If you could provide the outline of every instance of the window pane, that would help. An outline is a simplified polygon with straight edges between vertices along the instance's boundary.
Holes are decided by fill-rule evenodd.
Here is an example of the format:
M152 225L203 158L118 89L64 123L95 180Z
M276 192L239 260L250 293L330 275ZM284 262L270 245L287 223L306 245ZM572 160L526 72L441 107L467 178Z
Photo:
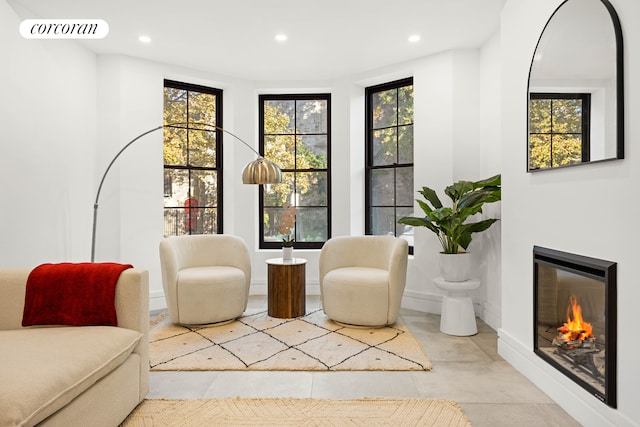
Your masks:
M414 240L414 227L398 223L399 219L405 216L413 216L413 208L407 208L397 208L395 222L396 220L396 236L400 237L408 241L409 246L413 246Z
M281 242L285 240L296 239L297 221L299 217L299 210L290 204L285 207L264 208L264 236L265 241L276 242Z
M530 101L530 121L529 125L531 133L551 133L551 99L534 99Z
M296 103L296 127L297 133L305 134L314 133L327 133L327 100L298 100Z
M188 189L189 191L189 178L188 171L183 169L164 169L165 183L170 186L170 189L165 186L165 194L169 194L164 199L164 207L180 207L184 206L184 202L189 196Z
M407 206L412 207L414 199L413 182L413 167L400 167L396 169L396 206Z
M218 229L218 208L212 208L208 207L206 208L199 208L198 210L197 225L196 230L198 231L193 231L192 234L216 234L216 230Z
M323 208L299 207L296 219L296 241L301 242L325 242L328 238L327 232L328 228L328 208Z
M398 151L399 163L405 164L408 163L413 163L413 153L414 149L413 132L413 125L409 125L405 126L398 127L399 136L398 143Z
M216 166L216 133L212 131L205 131L189 130L189 166L196 167L210 167L212 168Z
M391 126L395 126L397 123L397 89L392 89L376 93L373 95L372 104L372 109L373 129L378 129Z
M164 124L183 124L187 122L187 90L165 87L164 90Z
M297 167L299 169L327 169L327 135L306 135L297 137L296 159Z
M274 162L282 169L295 169L295 164L294 150L295 148L295 136L291 135L287 136L280 136L264 135L264 148L265 158Z
M212 207L217 205L217 173L214 171L206 171L192 170L191 175L191 198L196 200L198 206L203 206Z
M216 123L216 96L212 94L193 92L192 90L189 97L189 122L204 123L215 125Z
M553 133L581 133L582 127L582 102L578 99L557 99L552 101L553 109L552 108L553 120Z
M371 234L376 235L388 235L386 234L394 235L396 223L395 210L393 207L379 208L381 207L373 207L370 209L371 215Z
M263 237L265 241L272 242L276 242L281 243L284 235L280 233L280 221L282 217L284 209L282 208L265 208L263 220L264 224L264 233Z
M173 166L182 165L186 165L187 161L187 132L185 129L171 128L164 128L164 164Z
M413 124L414 117L413 98L413 85L408 85L410 86L405 86L398 89L398 125L404 125Z
M530 135L529 148L529 169L539 169L551 167L551 135L534 135Z
M295 116L295 101L291 100L270 100L264 102L264 134L291 134L294 132Z
M383 130L377 130L373 132L372 150L373 160L373 166L386 165L391 165L397 162L397 128L390 128Z
M264 200L263 205L266 207L280 207L287 203L295 205L295 201L291 201L294 187L294 173L290 172L282 172L282 182L277 184L269 184L264 186L263 193L263 198Z
M185 227L185 212L184 208L165 208L164 213L164 237L174 236L187 234Z
M218 210L215 208L209 208L185 207L183 208L170 208L164 210L164 237L189 234L215 234L218 226L217 221Z
M582 143L581 139L579 135L554 135L552 140L553 160L552 162L553 166L561 166L581 163L582 159L581 151Z
M327 172L301 172L296 175L296 200L289 202L297 206L326 206L328 201L327 196Z
M371 171L371 206L394 206L394 176L393 169L379 169Z

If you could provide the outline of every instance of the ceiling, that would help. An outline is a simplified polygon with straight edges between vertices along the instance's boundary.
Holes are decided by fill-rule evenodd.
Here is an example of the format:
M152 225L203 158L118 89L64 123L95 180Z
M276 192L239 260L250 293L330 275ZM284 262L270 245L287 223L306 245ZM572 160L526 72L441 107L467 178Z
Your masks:
M104 39L80 41L88 48L100 54L122 54L251 80L320 80L341 78L451 49L480 47L499 27L500 13L505 0L314 0L160 0L7 0L22 19L46 18L67 19L103 19L109 24L109 34ZM153 40L146 45L138 41L139 35L147 35ZM289 37L285 42L277 42L274 37L281 32ZM420 35L420 41L412 43L407 40L411 35Z

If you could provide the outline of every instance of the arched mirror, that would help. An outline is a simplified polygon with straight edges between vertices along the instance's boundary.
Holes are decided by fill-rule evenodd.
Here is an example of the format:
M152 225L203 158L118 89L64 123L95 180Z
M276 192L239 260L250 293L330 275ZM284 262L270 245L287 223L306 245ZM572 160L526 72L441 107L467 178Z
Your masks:
M623 122L624 118L623 101L622 33L618 15L608 0L565 0L555 11L547 23L540 37L531 63L528 86L528 161L527 168L530 172L624 158Z

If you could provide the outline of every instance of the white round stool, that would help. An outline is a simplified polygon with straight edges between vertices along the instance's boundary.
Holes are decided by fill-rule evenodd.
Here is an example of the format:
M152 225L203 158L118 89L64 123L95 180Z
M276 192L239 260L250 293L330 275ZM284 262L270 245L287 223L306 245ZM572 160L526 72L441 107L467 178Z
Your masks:
M434 279L434 283L438 288L447 292L447 296L443 297L441 314L440 331L448 335L463 336L467 336L474 335L478 332L472 299L467 293L479 287L481 281L474 279L461 282L449 282L439 277Z

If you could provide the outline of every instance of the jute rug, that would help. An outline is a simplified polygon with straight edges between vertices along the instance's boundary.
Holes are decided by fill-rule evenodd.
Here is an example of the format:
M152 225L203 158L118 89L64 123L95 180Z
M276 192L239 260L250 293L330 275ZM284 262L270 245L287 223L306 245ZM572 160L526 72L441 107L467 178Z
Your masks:
M152 371L183 370L298 370L306 371L373 370L403 371L408 370L431 370L432 366L417 340L401 322L382 328L350 328L333 323L320 309L312 312L303 317L292 319L281 319L268 316L266 311L244 316L233 322L223 325L190 327L173 325L167 315L163 313L153 320L150 329L150 367Z
M332 426L340 427L349 426L397 426L470 427L471 424L455 401L440 399L371 399L341 400L257 398L253 399L235 398L195 400L144 400L123 423L123 427L198 426Z

